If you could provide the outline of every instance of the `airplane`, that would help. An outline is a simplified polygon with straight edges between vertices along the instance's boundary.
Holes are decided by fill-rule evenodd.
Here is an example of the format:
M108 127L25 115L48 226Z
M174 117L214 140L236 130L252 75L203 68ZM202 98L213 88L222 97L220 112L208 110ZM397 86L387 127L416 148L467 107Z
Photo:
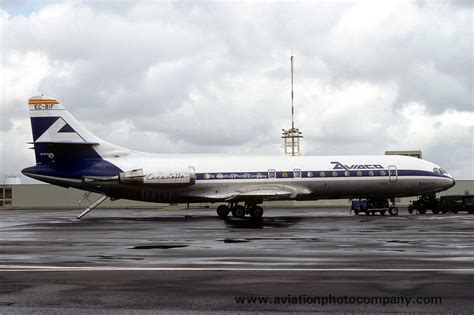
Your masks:
M373 155L355 156L275 156L168 154L145 153L123 148L100 139L87 130L55 99L43 96L34 96L28 100L36 165L22 169L23 174L37 180L67 188L71 187L102 195L76 218L81 218L108 198L112 200L123 199L163 203L197 203L204 202L219 203L216 214L225 219L230 213L238 219L249 215L253 218L261 218L263 213L261 202L275 200L306 200L356 198L388 199L393 201L388 213L397 216L398 210L395 205L395 198L440 192L454 186L455 181L451 175L439 166L426 160L404 156Z

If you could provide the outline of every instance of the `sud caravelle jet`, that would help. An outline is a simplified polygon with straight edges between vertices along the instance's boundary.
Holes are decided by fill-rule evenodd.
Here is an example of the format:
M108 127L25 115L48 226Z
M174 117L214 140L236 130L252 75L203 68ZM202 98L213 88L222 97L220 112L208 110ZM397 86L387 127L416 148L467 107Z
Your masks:
M55 99L37 95L29 100L29 108L36 161L36 165L22 170L25 175L38 180L63 187L71 187L101 194L102 196L77 217L80 218L108 198L165 203L184 203L211 202L222 203L217 208L217 214L224 219L231 212L234 217L243 217L247 214L254 218L263 216L263 209L258 205L265 200L305 200L355 198L371 198L375 200L392 200L392 207L388 210L393 216L398 212L393 203L395 197L405 197L438 192L452 187L455 182L451 175L435 164L421 159L403 156L370 155L362 156L252 156L226 155L158 154L139 152L122 148L99 139L88 131Z

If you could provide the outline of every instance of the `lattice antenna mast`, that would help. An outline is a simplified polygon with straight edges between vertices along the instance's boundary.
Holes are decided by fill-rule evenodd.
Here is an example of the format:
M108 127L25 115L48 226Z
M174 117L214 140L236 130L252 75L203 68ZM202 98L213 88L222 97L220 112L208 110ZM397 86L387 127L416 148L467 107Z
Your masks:
M293 130L294 128L294 90L293 88L294 84L293 73L294 75L293 60L294 57L293 57L292 55L290 59L291 67L291 114L292 123L291 125Z
M294 106L294 57L292 56L290 57L291 73L291 128L287 130L283 129L282 132L282 137L284 141L285 154L291 156L297 156L301 155L300 148L300 138L302 138L302 132L300 132L298 128L295 128L295 124L294 117L295 113Z

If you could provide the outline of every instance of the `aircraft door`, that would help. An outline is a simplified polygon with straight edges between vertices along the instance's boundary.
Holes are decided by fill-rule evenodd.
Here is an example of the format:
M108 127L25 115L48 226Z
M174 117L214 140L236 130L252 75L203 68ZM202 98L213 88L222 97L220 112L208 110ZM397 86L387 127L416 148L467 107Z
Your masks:
M388 168L389 182L397 182L398 178L398 171L395 165L389 165Z
M271 179L276 179L276 170L274 169L269 169L268 172L268 178Z

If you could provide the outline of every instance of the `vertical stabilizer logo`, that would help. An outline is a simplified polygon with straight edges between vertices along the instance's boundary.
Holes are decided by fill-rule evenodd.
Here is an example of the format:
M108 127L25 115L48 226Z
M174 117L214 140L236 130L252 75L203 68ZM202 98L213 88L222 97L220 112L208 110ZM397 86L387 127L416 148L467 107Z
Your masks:
M34 142L86 142L62 117L33 117L31 121L32 125Z

